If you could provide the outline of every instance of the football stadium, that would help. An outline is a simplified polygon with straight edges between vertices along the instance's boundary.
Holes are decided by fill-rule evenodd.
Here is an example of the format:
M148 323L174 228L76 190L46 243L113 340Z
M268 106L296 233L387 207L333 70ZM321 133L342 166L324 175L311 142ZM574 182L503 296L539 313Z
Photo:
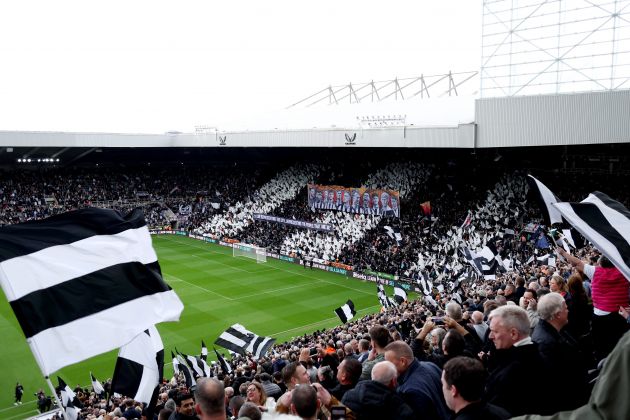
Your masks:
M518 2L478 1L481 14L481 67L375 81L365 79L289 95L284 108L252 117L239 114L224 124L201 123L185 131L149 132L4 129L0 133L0 308L1 332L0 419L331 419L543 419L630 419L626 395L630 385L630 72L630 1Z

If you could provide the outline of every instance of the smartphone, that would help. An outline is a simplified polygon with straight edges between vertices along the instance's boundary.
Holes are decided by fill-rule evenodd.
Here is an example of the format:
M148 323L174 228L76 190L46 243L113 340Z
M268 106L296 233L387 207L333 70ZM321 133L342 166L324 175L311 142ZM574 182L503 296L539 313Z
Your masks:
M434 317L436 318L432 318L432 322L433 321L435 325L444 325L444 318L442 317Z
M331 420L345 420L346 418L346 407L337 405L338 406L332 406L330 410L331 416Z

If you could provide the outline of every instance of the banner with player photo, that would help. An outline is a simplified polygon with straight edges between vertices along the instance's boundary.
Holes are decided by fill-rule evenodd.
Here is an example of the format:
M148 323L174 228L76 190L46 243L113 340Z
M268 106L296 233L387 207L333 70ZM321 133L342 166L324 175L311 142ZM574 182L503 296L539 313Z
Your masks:
M385 189L353 188L338 186L312 184L308 184L308 204L310 208L322 210L334 210L355 213L377 215L388 217L400 217L400 201L399 192Z

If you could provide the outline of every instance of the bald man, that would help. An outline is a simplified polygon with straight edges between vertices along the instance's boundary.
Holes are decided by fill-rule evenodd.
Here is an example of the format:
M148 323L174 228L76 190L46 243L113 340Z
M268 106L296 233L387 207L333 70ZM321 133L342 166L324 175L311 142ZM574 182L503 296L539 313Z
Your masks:
M200 420L226 420L226 412L225 408L226 402L224 386L221 382L213 378L200 378L197 382L197 387L195 391L195 399L196 401L195 410Z
M400 341L395 341L385 346L385 359L395 365L398 375L397 379L398 383L397 392L413 410L417 419L423 419L436 420L450 418L450 413L446 405L442 391L441 374L440 368L431 362L420 362L414 357L412 349L407 343Z

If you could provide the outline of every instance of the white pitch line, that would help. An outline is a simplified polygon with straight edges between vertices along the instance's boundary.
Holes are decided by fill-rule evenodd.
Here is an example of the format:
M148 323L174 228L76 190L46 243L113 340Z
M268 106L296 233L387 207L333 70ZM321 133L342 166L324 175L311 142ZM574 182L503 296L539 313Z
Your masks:
M219 293L194 284L172 275L170 275L172 274L162 273L169 278L172 278L178 281L183 282L197 288L216 295L227 300L234 301L235 299L225 296Z
M275 270L282 271L311 279L318 280L341 287L359 292L365 294L372 295L373 293L368 292L348 286L334 282L307 275L290 270L285 269L276 267L269 267L270 270ZM206 250L211 253L219 254L224 255L228 254L218 252L207 248L208 247L201 247L197 245L190 244L176 240L172 240L181 245L193 246L193 247ZM252 272L232 266L233 265L217 262L216 263L230 267L239 270L247 272L251 274L255 274L258 272ZM202 259L203 257L194 254L192 255Z
M272 335L270 336L283 334L292 331L316 325L332 320L339 319L338 317L332 317L320 321L305 325L296 327L283 331L271 334ZM374 305L369 307L358 310L357 313L364 312L365 312L371 309L380 306L378 305Z
M3 412L9 410L18 408L24 405L25 404L29 404L34 403L38 400L30 400L32 401L27 401L25 402L21 405L15 406L11 406L1 409L0 408L0 412Z
M261 294L266 294L286 290L308 286L312 286L314 284L320 283L323 281L318 281L314 283L307 283L281 288L270 290L261 291L257 293L249 295L241 296L235 298L233 299L238 300L253 297L258 296Z

